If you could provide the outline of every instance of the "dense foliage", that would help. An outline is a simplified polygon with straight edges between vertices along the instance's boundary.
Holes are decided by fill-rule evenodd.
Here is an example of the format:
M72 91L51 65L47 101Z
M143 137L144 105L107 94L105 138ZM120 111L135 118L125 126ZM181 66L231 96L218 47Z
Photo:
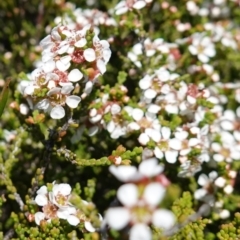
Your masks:
M239 225L240 221L240 192L238 188L240 164L240 2L236 0L190 0L172 1L155 0L97 1L93 0L65 2L64 0L28 1L0 1L0 85L1 89L0 102L0 239L129 239L133 240L164 239L210 239L240 239Z

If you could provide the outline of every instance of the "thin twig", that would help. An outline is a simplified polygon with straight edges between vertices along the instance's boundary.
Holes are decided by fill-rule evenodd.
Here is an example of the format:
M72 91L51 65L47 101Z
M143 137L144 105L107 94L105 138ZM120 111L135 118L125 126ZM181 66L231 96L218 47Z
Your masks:
M14 193L15 200L16 200L19 205L21 211L23 211L24 207L24 203L21 197L18 193Z
M14 229L12 229L8 230L8 231L5 235L3 239L4 240L8 240L12 239L12 238L14 234Z

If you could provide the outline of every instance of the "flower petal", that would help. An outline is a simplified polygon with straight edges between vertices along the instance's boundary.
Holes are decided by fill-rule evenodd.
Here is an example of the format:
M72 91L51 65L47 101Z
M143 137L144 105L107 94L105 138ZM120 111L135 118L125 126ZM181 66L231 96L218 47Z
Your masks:
M128 183L130 184L125 184L120 187L117 192L117 196L121 203L126 206L128 207L132 207L133 206L137 203L138 199L138 189L136 185L134 184Z
M36 201L37 205L42 206L44 206L48 204L48 200L46 196L47 195L39 194L38 194L35 199L35 203Z
M38 225L40 225L40 222L45 219L45 214L42 212L38 212L34 214L35 219L35 223Z
M167 230L174 226L175 220L176 219L174 214L170 211L165 209L159 209L155 211L154 212L152 216L152 221L153 225L154 225L160 228Z
M111 165L109 168L109 170L117 179L121 181L126 182L130 180L137 174L137 170L136 167L132 166L118 166L118 167Z
M78 69L75 69L71 70L71 71L68 75L68 80L72 82L77 82L83 78L83 75Z
M56 106L51 110L50 114L51 118L56 119L60 119L64 117L65 115L65 111L63 107L59 105L57 106Z
M70 95L72 96L68 96L66 99L66 104L71 108L76 108L80 102L81 100L81 98L80 97L75 95Z
M86 61L91 62L95 61L96 59L96 54L94 50L95 49L89 48L85 50L84 49L83 55Z
M55 196L58 194L65 195L63 196L67 196L71 193L71 189L72 190L70 185L65 183L60 183L62 184L54 184L52 191Z
M156 206L161 202L165 195L166 190L160 183L154 182L149 184L148 184L144 191L144 192L143 196L146 201L149 205Z
M77 217L73 215L69 215L67 218L67 220L70 225L77 226L80 222L80 221Z
M47 187L45 185L41 187L40 188L37 192L37 194L41 194L44 195L48 193Z
M144 176L151 177L155 176L161 173L163 170L164 169L163 166L159 165L158 166L158 162L156 158L152 158L141 162L141 164L139 166L139 172L143 174Z
M151 240L152 238L152 236L150 228L146 225L142 223L137 223L139 224L135 224L131 229L129 235L130 235L129 239L132 240Z
M116 230L119 230L123 228L127 225L129 221L131 216L129 210L122 207L115 207L117 208L112 208L108 209L106 215L106 219L110 227Z
M96 230L93 226L89 221L85 221L84 224L85 227L88 232L95 232Z

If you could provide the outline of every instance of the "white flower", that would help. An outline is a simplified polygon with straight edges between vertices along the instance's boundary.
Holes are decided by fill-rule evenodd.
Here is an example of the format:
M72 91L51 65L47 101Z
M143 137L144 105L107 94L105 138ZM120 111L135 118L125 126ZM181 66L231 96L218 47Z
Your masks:
M58 87L55 87L48 91L47 95L47 99L44 99L38 102L35 106L35 108L40 109L47 111L48 111L49 109L51 118L56 119L60 119L64 117L65 115L65 110L62 105L66 104L71 108L76 108L81 100L80 96L72 95L68 96L73 89L72 83L62 83L62 88Z
M214 198L212 191L213 186L213 182L217 177L218 176L217 172L213 171L209 173L209 177L205 174L201 174L198 179L198 184L203 187L199 189L197 189L194 193L195 200L196 199L201 200L209 204L213 204Z
M192 36L192 46L191 44L188 48L191 54L193 55L197 55L198 59L203 63L207 63L212 56L213 58L216 54L215 47L211 39L208 37L198 33L197 33Z
M54 184L53 187L52 192L49 193L49 195L51 202L55 204L55 205L59 207L63 207L69 204L69 202L68 202L71 191L71 186L68 184L63 183L61 184Z
M35 199L36 204L42 207L43 212L39 212L35 213L35 221L37 225L40 225L40 222L43 220L50 222L52 218L58 218L67 220L69 224L73 225L74 226L78 225L80 223L80 219L76 216L77 212L76 208L69 203L69 199L71 192L71 186L68 184L63 183L61 184L57 184L53 183L52 191L49 192L46 186L42 186L37 192L37 195Z

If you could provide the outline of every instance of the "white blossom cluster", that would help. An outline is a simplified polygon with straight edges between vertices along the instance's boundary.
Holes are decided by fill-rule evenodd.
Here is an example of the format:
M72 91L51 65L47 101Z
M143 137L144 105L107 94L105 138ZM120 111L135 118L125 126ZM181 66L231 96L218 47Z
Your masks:
M85 218L84 220L83 217L83 213L70 203L71 193L72 189L70 185L65 183L57 184L54 181L52 188L52 190L48 190L47 186L43 186L37 191L37 195L35 198L35 203L40 206L42 211L36 212L34 215L35 224L40 225L42 221L51 222L52 219L57 218L66 220L70 225L77 226L83 219L84 225L87 231L94 232L95 230L91 223ZM84 204L89 204L85 201L83 201Z
M104 74L106 70L106 65L109 60L111 55L111 51L109 47L109 43L105 40L100 40L95 32L91 29L91 25L86 25L80 30L72 29L65 25L59 25L52 29L51 33L40 42L40 44L43 50L41 62L39 63L39 67L32 72L30 78L31 82L23 81L20 84L20 90L24 96L28 99L30 105L36 109L40 109L50 113L51 118L56 119L62 119L65 115L65 105L72 109L77 108L80 101L86 97L91 92L94 82L100 74ZM77 94L71 94L79 87L79 83L83 86L81 92Z

